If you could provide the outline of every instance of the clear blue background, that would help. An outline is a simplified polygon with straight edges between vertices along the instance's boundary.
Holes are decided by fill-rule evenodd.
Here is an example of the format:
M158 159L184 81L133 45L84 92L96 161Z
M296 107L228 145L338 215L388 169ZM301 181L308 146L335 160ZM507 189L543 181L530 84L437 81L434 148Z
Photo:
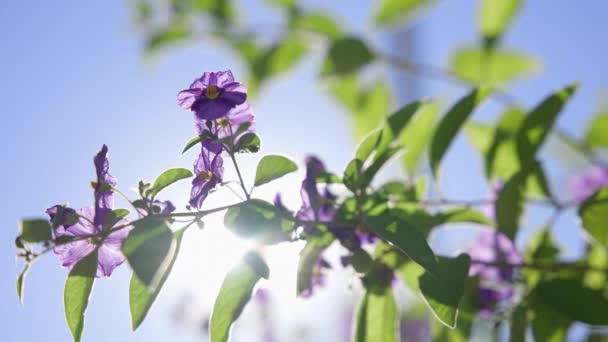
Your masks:
M0 214L2 225L0 232L0 291L2 298L0 309L0 338L5 341L70 341L70 336L63 315L63 283L67 272L59 267L53 255L43 258L28 275L24 308L15 297L14 280L20 268L15 261L13 244L19 218L41 216L47 206L67 201L77 207L92 204L92 194L88 184L93 179L92 156L104 142L110 146L113 173L125 188L134 185L140 177L150 180L164 169L173 166L190 166L192 155L179 159L178 152L193 133L189 114L176 107L175 94L204 70L233 69L238 77L243 69L239 62L218 46L202 43L172 50L154 58L143 58L142 36L135 26L126 1L83 2L75 1L21 1L9 0L0 9L0 61L1 145L3 150L0 172L3 196ZM605 18L608 8L606 2L562 2L534 0L527 4L506 39L506 44L542 57L545 71L536 78L522 83L513 93L523 102L530 106L550 91L574 80L581 80L582 87L557 124L575 134L581 133L586 119L595 109L600 90L608 84L608 48L605 43L608 24ZM294 73L281 77L265 88L253 102L258 118L258 129L264 143L262 153L285 153L299 160L308 152L320 153L332 170L340 172L351 155L354 142L349 130L347 114L330 97L315 77L319 58L318 54L306 60ZM156 341L198 339L193 331L181 329L171 321L171 308L178 295L166 292L139 331L131 333L127 306L128 268L123 266L110 281L101 281L96 284L84 335L84 341ZM426 64L444 65L453 46L475 42L475 1L444 1L415 21L419 47L415 58ZM472 155L465 139L461 136L451 150L443 173L444 191L452 197L480 198L485 192L479 160ZM355 33L374 35L367 12L372 8L368 1L356 0L343 7L337 2L329 6L321 1L309 1L311 7L325 6L337 11L341 21ZM571 215L559 221L557 234L566 249L565 257L573 257L580 252L580 238ZM464 89L440 83L424 81L419 84L419 95L441 94L450 99L464 93ZM246 1L247 17L254 23L273 15L273 11L256 9L258 2ZM552 182L563 196L566 173L552 166ZM493 119L497 109L490 105L476 114L476 118ZM186 193L171 193L173 200L184 202ZM294 194L298 182L286 183ZM531 217L529 222L541 222L543 215ZM250 170L255 158L244 162Z

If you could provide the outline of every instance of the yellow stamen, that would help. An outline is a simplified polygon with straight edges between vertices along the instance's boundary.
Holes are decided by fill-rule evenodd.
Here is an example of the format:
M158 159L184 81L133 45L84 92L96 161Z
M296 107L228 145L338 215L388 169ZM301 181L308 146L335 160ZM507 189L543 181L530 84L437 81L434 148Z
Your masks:
M215 99L219 97L220 93L218 88L214 85L209 85L206 91L206 97L209 99Z
M96 189L98 183L94 181L93 180L90 184L93 189Z
M222 128L227 128L229 125L230 124L228 120L224 117L223 117L216 120L217 125Z
M211 180L213 178L213 174L211 170L207 170L200 173L199 176L202 180L207 181Z

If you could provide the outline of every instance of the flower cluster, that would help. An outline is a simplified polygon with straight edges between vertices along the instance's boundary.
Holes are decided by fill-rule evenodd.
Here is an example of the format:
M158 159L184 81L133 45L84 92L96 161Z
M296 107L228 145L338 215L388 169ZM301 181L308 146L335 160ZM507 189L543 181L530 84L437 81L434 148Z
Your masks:
M245 86L234 79L232 72L228 71L206 72L192 83L189 88L180 92L177 97L179 105L184 109L192 111L194 115L194 125L201 142L201 151L194 165L195 178L193 179L189 205L193 208L200 209L208 195L217 185L222 183L224 171L222 154L226 153L232 155L239 151L238 147L242 136L255 133L255 118L250 105L246 102L247 92Z

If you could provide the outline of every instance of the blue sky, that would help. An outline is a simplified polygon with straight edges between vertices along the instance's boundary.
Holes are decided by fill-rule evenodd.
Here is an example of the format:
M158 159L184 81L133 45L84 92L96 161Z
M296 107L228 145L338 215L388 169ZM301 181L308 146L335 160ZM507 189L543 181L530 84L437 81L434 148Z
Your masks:
M9 1L0 10L0 38L3 45L0 61L2 71L0 99L4 131L0 138L0 146L4 147L0 177L3 181L4 198L0 211L4 228L0 232L0 289L3 304L0 308L0 336L9 341L68 341L70 337L63 317L62 292L66 271L59 267L54 257L48 256L37 263L27 279L24 309L20 307L14 291L14 278L20 268L15 265L13 243L19 218L41 216L47 206L67 201L77 207L92 204L92 194L88 184L93 179L92 156L104 142L109 145L113 173L127 190L141 178L151 180L164 169L175 166L190 167L194 155L178 158L181 147L193 134L190 115L177 107L174 96L204 70L233 69L238 76L243 69L239 62L217 46L202 43L173 50L151 59L143 58L142 40L128 11L127 1L100 2ZM559 6L549 0L535 0L528 3L505 40L506 44L543 57L543 74L518 85L512 93L524 103L532 105L552 90L575 80L581 81L582 87L557 124L574 134L582 133L586 119L595 109L600 91L608 86L608 48L604 42L608 27L605 16L608 5L602 2L562 2ZM354 142L349 130L347 115L329 96L315 76L320 56L312 56L291 74L276 79L260 93L253 103L258 119L258 131L263 140L263 154L277 153L289 155L299 161L308 152L317 152L333 171L340 172L351 156ZM178 329L169 317L175 302L188 281L187 274L218 264L210 260L190 261L176 271L184 277L172 282L142 328L135 333L130 332L127 299L129 271L123 266L110 281L102 280L96 284L85 330L84 341L155 341L196 339L197 335L188 330ZM474 1L443 1L431 11L415 20L420 51L414 57L425 64L443 65L454 46L475 42ZM462 135L451 149L446 161L450 168L443 171L444 192L454 197L477 198L487 190L481 179L481 165ZM357 0L341 9L340 4L324 5L322 1L309 1L312 6L323 5L339 11L341 21L354 32L367 35L375 34L365 13L371 8L368 1ZM566 257L580 252L580 237L570 214L558 222L557 236L567 248ZM438 94L452 100L466 90L437 82L422 81L418 93L425 96ZM288 192L288 203L294 208L298 205L297 192L298 176L293 176L259 193L267 198L278 190ZM182 184L165 195L181 205L188 190L187 184ZM551 165L553 184L559 188L565 184L566 174ZM497 113L496 106L489 105L474 115L479 119L492 119ZM271 11L256 12L254 1L245 1L251 18L265 18ZM192 240L207 245L190 245L192 249L213 247L203 233ZM200 281L217 284L223 274L203 274ZM540 213L525 221L531 227L543 221ZM251 172L258 157L244 159L245 168ZM200 302L209 303L213 295L203 294ZM331 333L321 337L331 341ZM462 174L467 174L467 181L461 181Z

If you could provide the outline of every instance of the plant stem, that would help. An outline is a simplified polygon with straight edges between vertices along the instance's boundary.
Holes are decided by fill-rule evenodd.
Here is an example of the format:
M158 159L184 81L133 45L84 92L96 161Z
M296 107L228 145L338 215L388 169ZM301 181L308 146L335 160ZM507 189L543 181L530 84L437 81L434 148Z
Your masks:
M234 152L233 154L231 150L230 156L236 171L239 179L239 182L244 193L248 201L250 199L250 195L248 191L246 190L242 176L235 157L234 156Z

